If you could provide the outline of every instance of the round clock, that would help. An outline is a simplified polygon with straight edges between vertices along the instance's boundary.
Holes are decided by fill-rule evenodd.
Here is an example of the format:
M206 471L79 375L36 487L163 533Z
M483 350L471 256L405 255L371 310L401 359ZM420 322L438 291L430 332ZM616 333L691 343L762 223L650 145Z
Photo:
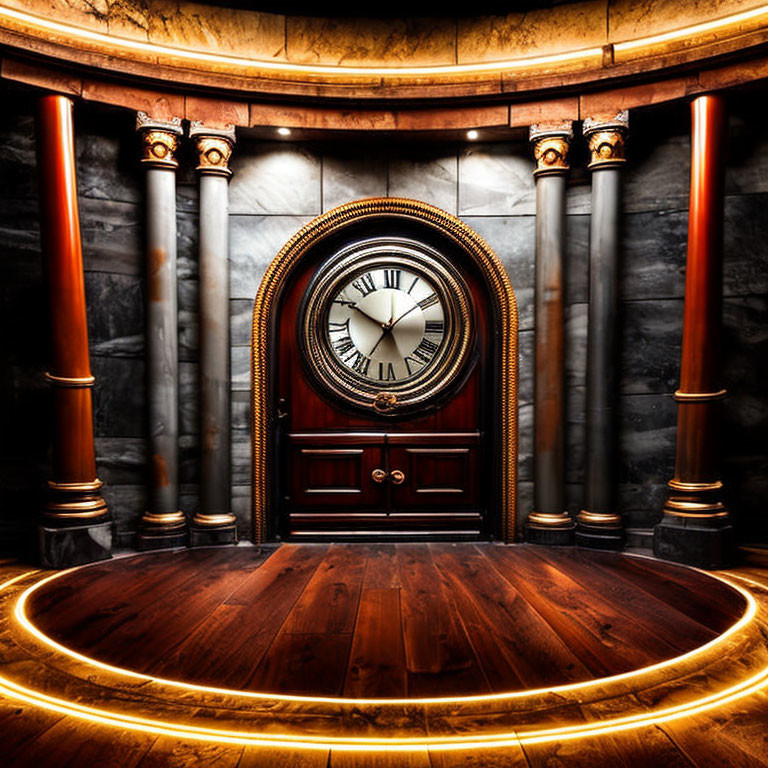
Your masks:
M428 245L404 238L383 237L355 242L338 251L320 267L305 296L299 333L305 361L314 381L333 395L349 404L392 415L428 405L460 375L468 355L472 333L471 305L468 290L460 275L447 258Z

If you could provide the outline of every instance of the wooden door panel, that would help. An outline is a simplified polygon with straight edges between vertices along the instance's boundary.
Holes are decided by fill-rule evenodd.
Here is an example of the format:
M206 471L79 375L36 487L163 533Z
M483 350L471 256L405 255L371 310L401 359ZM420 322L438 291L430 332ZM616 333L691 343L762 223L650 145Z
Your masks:
M291 493L286 502L291 509L323 509L327 513L337 511L342 513L352 507L356 509L383 509L386 504L386 483L376 483L372 478L373 470L385 468L385 438L383 434L309 434L289 435L289 476L291 480Z
M400 469L405 475L403 482L392 487L392 503L394 512L405 513L432 511L439 514L447 514L470 511L479 511L482 505L479 497L477 477L481 456L480 433L412 435L403 434L389 437L389 455L390 473Z
M282 413L277 427L278 481L275 486L279 517L274 526L284 536L358 535L371 538L385 534L427 536L431 533L483 536L491 531L488 520L496 496L489 482L492 472L488 459L494 449L484 443L493 430L493 318L487 288L472 261L456 251L455 255L471 294L475 328L472 355L464 376L444 398L405 418L351 409L330 398L316 385L302 359L296 328L307 287L328 253L320 248L305 259L292 276L281 297L275 330L276 355L274 408ZM401 486L374 483L370 475L377 467L387 472L400 467L408 478ZM420 234L430 243L432 235L425 230ZM432 242L440 251L446 243ZM389 233L389 223L381 231Z

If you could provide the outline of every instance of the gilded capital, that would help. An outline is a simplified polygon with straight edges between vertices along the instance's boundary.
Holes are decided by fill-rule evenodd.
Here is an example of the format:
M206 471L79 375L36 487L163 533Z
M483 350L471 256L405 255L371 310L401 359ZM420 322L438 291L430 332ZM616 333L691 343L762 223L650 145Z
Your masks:
M137 130L140 134L142 143L142 153L141 162L151 167L165 168L174 170L179 166L176 156L182 131L180 118L174 118L169 122L153 120L146 113L137 112Z
M588 118L584 121L584 135L587 140L590 153L590 161L588 165L589 170L607 167L616 167L622 165L626 162L625 151L625 142L628 129L628 113L624 111L619 113L615 118L607 120L592 119Z
M229 163L233 150L235 141L234 127L223 130L210 129L197 122L193 121L190 126L190 138L195 138L198 157L198 163L196 170L202 175L217 175L229 178L232 174Z
M546 175L562 175L568 172L569 166L569 155L570 143L573 135L570 124L559 126L546 126L534 125L530 127L529 138L532 146L534 158L536 162L535 177Z

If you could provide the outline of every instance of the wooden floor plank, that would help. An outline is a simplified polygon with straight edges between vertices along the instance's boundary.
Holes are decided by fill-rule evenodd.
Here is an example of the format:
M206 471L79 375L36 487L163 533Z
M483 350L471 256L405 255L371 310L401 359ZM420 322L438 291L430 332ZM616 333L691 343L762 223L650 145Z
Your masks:
M488 690L487 684L472 647L445 594L441 577L432 560L428 545L403 544L397 546L399 578L402 585L401 598L402 623L406 663L409 676L409 696L444 696L448 690L461 694Z
M632 582L641 591L650 594L673 607L684 611L686 615L720 633L739 619L744 610L743 600L734 599L733 591L719 581L709 581L706 590L701 590L701 576L698 572L658 560L640 557L620 556L610 553L596 551L588 553L594 558L594 563L611 574L620 574Z
M341 696L353 634L300 634L281 631L269 648L248 684L251 690L299 695Z
M31 766L38 768L79 768L86 766L98 766L102 768L136 768L157 740L155 735L123 730L72 718L64 718L37 738L18 758L18 765Z
M433 559L443 578L451 587L450 593L454 601L454 609L466 628L492 690L498 692L536 686L559 684L589 679L590 672L560 637L508 581L495 570L485 555L484 548L469 549L446 544L432 546Z
M424 750L411 752L372 752L366 753L356 752L332 751L329 768L431 768L428 751Z
M273 551L270 555L226 601L227 605L238 605L251 606L256 601L268 600L273 593L277 584L285 585L292 579L305 584L328 552L328 545L314 545L306 546L286 544Z
M343 691L344 696L363 698L388 697L403 697L407 695L407 676L401 624L400 591L396 588L364 589L361 595L357 619Z
M638 591L634 584L627 580L621 573L615 572L611 578L601 578L599 582L599 595L620 614L632 619L650 635L679 652L687 650L693 646L705 644L717 636L713 630L692 619L653 595ZM536 556L569 576L587 593L595 587L595 575L602 576L601 571L587 561L588 555L581 553L553 553L543 546L532 549ZM642 600L642 610L638 610L638 605Z
M181 645L165 654L151 669L152 673L174 679L183 679L210 685L216 684L239 689L246 688L260 662L277 635L292 608L325 555L327 547L285 547L276 552L255 572L222 604L217 607L187 638Z
M660 726L692 763L701 768L713 768L717 766L737 766L741 768L764 768L768 763L768 693L759 692L713 711L661 724Z
M615 674L648 665L661 658L668 658L677 654L677 649L648 636L636 622L616 613L601 597L601 586L598 581L589 593L585 593L581 586L561 571L537 557L532 551L533 545L519 547L513 562L505 556L502 548L494 546L486 547L487 555L499 572L515 587L571 648L575 650L584 663L596 674Z
M237 768L244 749L242 746L232 746L213 744L191 740L182 740L162 735L140 762L138 768L199 768Z
M652 725L615 734L540 744L524 744L523 748L531 768L552 768L556 766L567 766L571 768L593 768L598 765L607 768L662 768L692 768L691 763L664 734Z
M327 768L330 757L329 750L290 750L247 746L243 753L237 768L267 768L273 766L279 766L279 768Z
M30 765L26 762L26 757L32 745L47 732L63 720L63 715L45 710L20 702L0 698L0 711L3 716L0 722L0 748L3 760L3 765L13 766Z
M163 589L170 591L221 557L214 549L189 552L153 553L140 557L120 558L91 566L56 579L45 590L36 592L29 601L27 611L42 627L46 626L47 611L53 609L56 615L56 628L63 633L70 633L82 627L83 623L96 624L101 620L104 625L117 613L121 605L128 606L141 604L143 599L156 600ZM97 609L104 604L105 598L114 597L114 578L119 578L122 584L121 603L114 603L101 611Z
M245 569L236 561L221 560L210 564L204 573L194 575L177 586L173 592L165 593L163 597L140 608L133 606L134 614L129 623L121 626L118 645L110 631L91 641L88 652L110 660L116 665L135 664L138 655L145 669L150 669L171 651L180 646L194 630L250 576L250 568Z
M355 545L334 544L329 549L288 616L283 628L284 632L299 634L318 633L347 634L354 630L365 565L365 550L361 550Z
M430 751L431 768L529 768L529 764L521 747L517 746L509 746L502 748L440 751Z
M399 573L396 546L392 544L373 544L365 547L367 560L364 581L364 589L387 589L400 587Z

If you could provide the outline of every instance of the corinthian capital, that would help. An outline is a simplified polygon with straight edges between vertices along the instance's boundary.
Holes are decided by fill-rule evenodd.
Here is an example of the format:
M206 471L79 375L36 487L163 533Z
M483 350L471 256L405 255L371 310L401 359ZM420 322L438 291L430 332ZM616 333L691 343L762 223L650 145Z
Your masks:
M529 138L537 165L534 171L534 176L566 174L569 168L569 150L573 134L570 122L556 125L534 125L530 127Z
M143 112L138 112L136 125L142 141L142 152L141 163L149 166L176 170L178 166L176 155L182 130L180 118L174 118L170 121L160 121L152 118Z
M207 128L199 122L192 121L190 128L190 138L195 139L198 156L198 163L196 170L202 175L217 175L228 177L232 174L229 164L235 142L235 132L233 127L224 130Z
M603 119L589 118L585 119L583 129L584 135L588 142L590 157L588 168L592 170L599 168L620 166L626 162L625 151L625 141L628 131L628 112L623 111L611 119Z

